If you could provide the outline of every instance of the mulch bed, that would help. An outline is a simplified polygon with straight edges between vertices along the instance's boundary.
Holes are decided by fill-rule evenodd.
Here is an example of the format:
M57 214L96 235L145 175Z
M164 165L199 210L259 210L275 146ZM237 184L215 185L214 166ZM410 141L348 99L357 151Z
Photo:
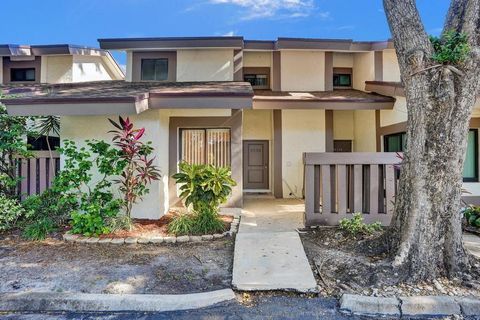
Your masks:
M392 267L387 258L387 249L380 232L369 237L355 238L344 234L340 229L333 227L325 227L316 229L310 229L300 235L308 258L320 289L321 295L338 297L345 293L351 293L376 296L397 296L440 295L463 296L473 296L480 297L480 261L476 260L475 267L476 271L466 275L461 279L452 279L440 278L430 282L408 283L408 274L398 274Z
M148 237L159 236L164 237L172 235L168 233L168 225L179 213L175 211L171 211L157 220L141 219L133 219L133 225L131 230L121 230L111 233L99 236L100 239L105 238L116 238L139 237ZM230 230L230 225L233 220L233 216L220 215L220 219L224 222L225 230Z

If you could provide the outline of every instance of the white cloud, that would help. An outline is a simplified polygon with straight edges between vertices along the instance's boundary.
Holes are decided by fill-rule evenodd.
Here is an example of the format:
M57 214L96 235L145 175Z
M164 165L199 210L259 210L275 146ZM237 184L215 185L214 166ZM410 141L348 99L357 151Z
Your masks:
M226 4L235 5L244 9L242 20L249 20L263 18L270 18L274 19L285 18L300 18L309 16L314 11L315 7L313 0L210 0L210 3L215 4ZM329 12L321 12L319 17L329 17Z
M234 31L230 31L228 32L227 32L223 34L222 35L222 36L231 37L235 35L235 32Z

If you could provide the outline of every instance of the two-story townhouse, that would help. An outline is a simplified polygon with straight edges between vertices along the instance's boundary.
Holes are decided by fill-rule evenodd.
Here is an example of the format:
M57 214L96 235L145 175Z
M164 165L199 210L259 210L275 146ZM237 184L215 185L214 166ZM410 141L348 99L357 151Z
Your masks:
M62 123L61 137L79 142L93 138L110 140L108 117L127 115L139 126L146 128L146 139L151 140L156 151L155 163L162 169L163 178L151 186L149 195L134 210L134 217L156 219L179 203L177 190L171 175L177 171L179 161L230 166L237 184L227 206L241 208L244 195L263 193L279 198L304 197L306 181L310 179L305 170L305 153L328 153L339 152L357 154L362 152L401 151L406 116L405 103L399 83L399 73L392 42L357 42L350 40L280 38L275 41L252 41L237 37L196 37L192 38L152 38L100 39L100 48L108 50L121 50L127 53L126 81L118 81L63 85L46 85L14 99L3 100L12 115L50 114L60 115ZM386 212L389 203L383 195L389 193L385 184L376 185L373 181L388 179L388 175L373 169L368 172L360 166L360 174L369 176L368 184L357 190L358 168L345 170L344 166L330 172L332 195L328 194L328 208L339 213L356 209L357 201L367 211L376 210ZM325 197L314 200L326 208ZM339 193L345 193L348 203L343 203ZM376 200L367 194L373 190Z

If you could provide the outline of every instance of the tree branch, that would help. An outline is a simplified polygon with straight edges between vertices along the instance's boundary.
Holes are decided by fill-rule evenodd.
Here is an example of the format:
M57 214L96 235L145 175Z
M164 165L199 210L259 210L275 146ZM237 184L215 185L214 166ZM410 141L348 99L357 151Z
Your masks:
M433 51L431 44L422 22L414 0L383 0L384 7L398 57L400 67L403 75L410 74L425 66L422 65L425 60L425 56L430 56Z
M454 30L458 32L462 32L468 35L469 43L472 47L479 46L480 11L480 0L452 0L447 16L443 31L444 33L450 30Z

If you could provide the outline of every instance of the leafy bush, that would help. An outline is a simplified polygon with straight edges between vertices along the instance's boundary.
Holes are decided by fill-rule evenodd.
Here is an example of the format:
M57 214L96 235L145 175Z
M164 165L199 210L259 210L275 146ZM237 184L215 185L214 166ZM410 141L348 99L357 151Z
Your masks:
M177 184L181 184L180 189L181 193L180 197L184 200L186 207L193 206L193 214L178 217L169 225L169 231L176 234L203 234L223 231L224 226L218 215L218 209L220 205L226 201L236 183L231 177L231 172L229 168L221 167L217 167L210 165L199 165L182 162L179 166L180 172L173 176Z
M8 198L5 194L0 194L0 232L9 230L15 227L18 220L24 216L26 212L23 207L19 204L17 200Z
M174 218L168 225L168 232L175 235L200 235L216 233L222 233L225 229L225 225L218 216L219 215L215 212L204 211L200 214L195 212L191 213L184 213Z
M468 206L464 211L464 216L467 223L469 225L476 228L480 228L480 207L472 206Z
M74 204L77 209L71 213L72 219L71 224L74 233L79 233L87 236L103 234L109 231L105 220L118 214L120 210L121 200L114 198L111 189L114 177L121 174L126 164L120 158L119 151L113 148L107 142L95 140L87 141L87 147L78 148L73 141L65 140L63 147L59 149L65 157L64 168L56 177L53 186L54 190L61 191L62 196L59 200L61 204L66 205ZM100 175L99 179L93 179L93 172L94 164Z
M0 103L0 153L2 161L0 161L0 193L12 198L17 197L17 186L20 181L17 173L19 157L23 157L26 158L31 157L31 153L27 149L27 142L25 138L30 132L26 124L28 117L11 116L7 114L5 106ZM7 97L0 92L0 98L4 98Z
M115 135L112 140L115 146L119 148L119 155L120 159L125 165L124 169L120 176L115 182L119 185L119 190L123 195L123 205L127 217L130 218L133 204L136 202L149 192L147 185L152 181L161 179L160 171L157 166L153 165L154 158L147 158L153 153L153 148L150 146L151 142L144 143L140 140L145 132L145 128L136 129L133 124L128 118L124 119L121 116L118 123L110 119L110 123L118 130L109 131Z
M23 231L23 237L29 240L41 240L46 239L47 235L57 230L58 226L56 222L50 218L45 216L37 220L34 220L27 224Z
M168 232L175 235L187 235L192 233L194 227L195 221L195 216L192 214L188 213L184 213L174 218L168 225Z
M436 62L442 64L455 64L463 62L468 56L470 52L470 47L468 44L467 33L459 33L454 30L446 31L441 37L430 36L430 40L432 44L434 49L434 53L432 59Z
M353 213L352 218L348 219L348 218L341 219L339 225L340 229L344 231L353 236L361 234L365 235L369 235L376 231L382 230L381 222L375 222L371 224L367 224L363 222L363 217L361 213Z

